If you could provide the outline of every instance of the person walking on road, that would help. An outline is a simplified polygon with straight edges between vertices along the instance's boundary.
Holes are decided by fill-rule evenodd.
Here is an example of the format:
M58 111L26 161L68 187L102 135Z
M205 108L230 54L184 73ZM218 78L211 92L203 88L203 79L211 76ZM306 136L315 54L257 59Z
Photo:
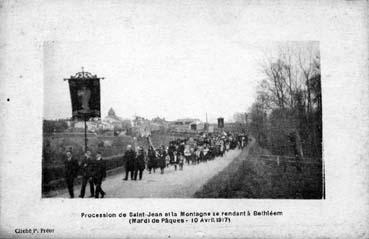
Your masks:
M67 185L70 198L74 198L74 192L73 188L74 184L74 180L77 176L78 170L79 168L77 160L75 160L72 156L71 152L68 151L66 154L66 159L64 163L65 165L65 178Z
M168 149L168 154L170 158L170 164L174 164L175 163L175 159L176 147L173 142L171 142Z
M158 155L158 167L160 167L161 173L162 174L164 174L164 169L166 166L166 155L167 157L166 153L165 148L163 145L160 150L159 148Z
M190 163L191 155L190 145L187 144L185 147L184 152L183 152L187 165L191 164Z
M177 156L179 168L179 170L183 170L183 166L184 164L185 158L183 154L184 153L179 153Z
M156 167L157 169L157 159L155 150L150 146L148 150L148 165L147 163L148 170L150 175L151 173L152 170L155 174Z
M81 163L82 177L82 184L80 193L79 197L82 198L84 198L85 192L85 190L87 183L88 182L90 186L90 197L94 197L94 191L93 174L93 160L91 157L91 153L88 149L88 151L86 151L85 155Z
M125 153L123 157L123 159L125 162L125 172L126 170L125 178L122 180L128 180L128 175L130 172L131 176L131 180L134 180L134 172L135 168L136 154L134 150L133 150L131 145L129 145L127 146L127 150Z
M100 194L103 199L106 193L103 191L102 186L102 182L103 180L106 176L106 163L102 158L102 156L100 152L97 152L96 156L96 160L94 163L94 176L93 176L95 187L96 185L95 194L95 198L99 198L99 196Z
M145 156L143 148L139 147L137 149L137 155L136 160L135 171L134 180L137 180L137 176L139 176L139 180L143 180L142 179L143 172L145 168Z

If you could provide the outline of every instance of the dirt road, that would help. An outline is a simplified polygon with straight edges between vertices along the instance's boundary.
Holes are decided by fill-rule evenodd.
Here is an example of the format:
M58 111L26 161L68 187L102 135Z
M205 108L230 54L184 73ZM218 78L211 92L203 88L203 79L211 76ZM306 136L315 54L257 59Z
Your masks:
M211 178L226 167L234 158L240 154L241 150L231 150L222 157L218 157L211 161L197 165L185 165L183 171L175 171L173 167L166 168L164 174L160 174L158 169L155 174L148 174L148 170L145 170L142 180L132 181L124 181L121 179L125 176L122 173L108 177L103 183L102 187L106 194L106 198L144 198L148 197L157 198L189 198L193 196L195 192ZM68 198L69 196L66 190L55 192L55 197L59 197ZM79 196L80 185L75 186L75 196ZM87 184L86 191L86 195L89 196L89 187Z

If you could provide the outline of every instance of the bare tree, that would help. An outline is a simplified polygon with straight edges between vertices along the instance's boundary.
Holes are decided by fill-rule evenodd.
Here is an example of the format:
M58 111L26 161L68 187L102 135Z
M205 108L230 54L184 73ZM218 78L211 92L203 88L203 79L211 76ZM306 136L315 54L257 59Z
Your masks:
M276 112L273 115L272 127L282 127L289 126L285 131L286 134L295 134L294 139L299 142L294 143L295 147L299 147L293 150L303 157L303 149L308 144L312 144L316 145L319 140L321 141L321 133L317 134L314 130L317 128L321 129L321 115L315 113L321 111L320 61L319 52L319 48L317 42L299 43L294 42L280 45L273 55L266 57L261 65L261 69L266 77L260 82L255 103L251 111L251 119L253 113L259 115L253 118L265 121L261 116L260 111L261 107L267 113ZM254 125L261 129L260 125ZM317 121L320 116L320 122ZM283 131L274 131L278 133Z

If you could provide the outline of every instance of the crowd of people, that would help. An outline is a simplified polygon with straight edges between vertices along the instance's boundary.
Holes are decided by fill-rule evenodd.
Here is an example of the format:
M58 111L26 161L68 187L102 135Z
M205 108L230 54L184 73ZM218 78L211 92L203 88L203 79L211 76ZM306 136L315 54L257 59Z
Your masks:
M152 144L150 137L148 137L148 148L146 152L143 147L134 148L129 144L122 159L125 166L125 176L122 180L142 180L144 171L146 168L149 174L154 173L160 169L160 174L164 174L165 168L174 167L174 170L183 170L184 165L194 165L209 161L217 157L221 157L228 151L237 148L241 149L247 146L248 140L247 134L234 134L225 132L217 134L203 134L196 137L190 137L183 139L177 139L170 142L168 146L162 145L156 148ZM97 152L95 158L91 158L91 151L86 151L83 159L79 162L73 158L71 152L67 152L65 163L65 178L71 199L74 197L73 185L79 171L81 171L82 179L81 191L79 197L82 198L85 196L85 190L88 183L90 190L90 197L103 198L106 194L102 188L102 182L106 175L106 163L101 156L101 152Z
M146 167L150 175L159 169L161 174L163 174L165 169L171 166L173 166L175 170L183 170L184 164L193 165L208 161L220 156L223 156L226 151L237 148L242 148L246 146L248 141L248 138L246 134L240 134L223 133L219 134L204 134L197 137L191 137L183 139L179 139L169 142L169 146L162 145L156 148L152 145L150 138L148 137L149 146L146 153L142 147L137 147L136 152L131 145L128 145L127 150L123 158L126 166L126 176L122 180L128 180L130 174L131 181L132 180L142 179L142 174Z

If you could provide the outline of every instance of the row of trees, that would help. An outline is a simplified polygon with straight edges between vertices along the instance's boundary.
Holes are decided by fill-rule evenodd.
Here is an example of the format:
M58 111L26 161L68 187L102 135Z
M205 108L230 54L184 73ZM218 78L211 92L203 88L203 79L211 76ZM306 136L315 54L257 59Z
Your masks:
M310 42L306 43L289 43L279 45L277 50L267 57L261 63L261 71L266 77L259 82L256 100L253 104L249 112L250 122L250 130L256 137L259 143L276 154L290 155L297 154L301 156L321 157L322 151L322 107L320 61L319 46L317 42Z

